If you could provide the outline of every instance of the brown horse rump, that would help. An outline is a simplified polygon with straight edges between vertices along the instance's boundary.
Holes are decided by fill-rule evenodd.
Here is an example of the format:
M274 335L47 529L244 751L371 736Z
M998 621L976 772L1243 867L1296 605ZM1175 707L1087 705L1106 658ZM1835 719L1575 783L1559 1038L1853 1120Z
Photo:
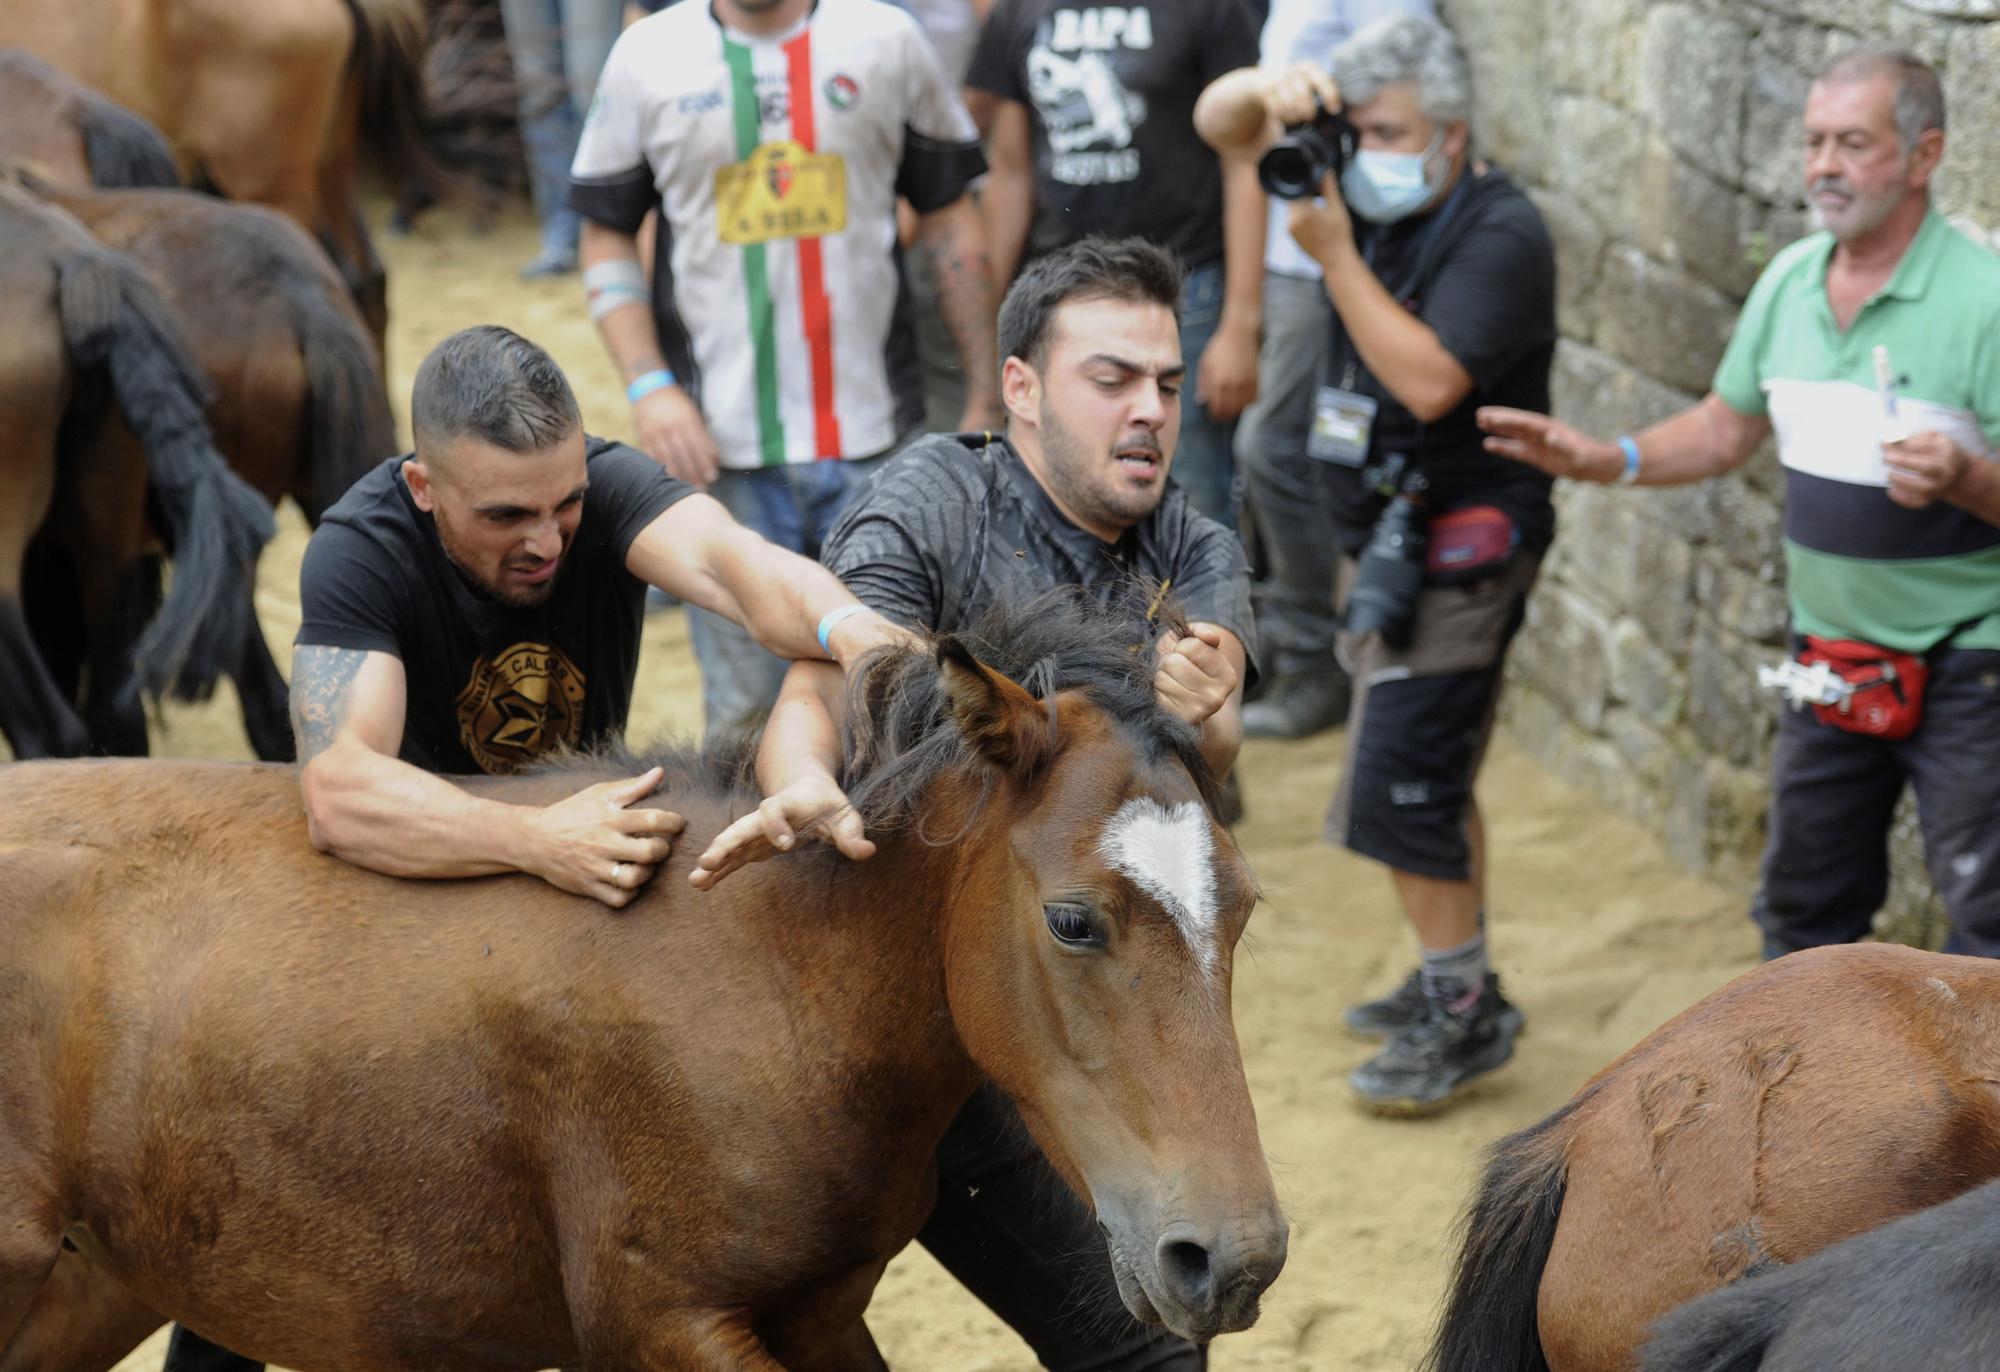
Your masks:
M1624 1372L1655 1319L1704 1292L1774 1265L1790 1263L1899 1216L1947 1200L2000 1172L2000 964L1889 945L1862 944L1801 951L1755 969L1674 1018L1594 1078L1559 1115L1497 1146L1469 1219L1447 1312L1427 1367L1465 1372L1544 1366L1558 1372Z

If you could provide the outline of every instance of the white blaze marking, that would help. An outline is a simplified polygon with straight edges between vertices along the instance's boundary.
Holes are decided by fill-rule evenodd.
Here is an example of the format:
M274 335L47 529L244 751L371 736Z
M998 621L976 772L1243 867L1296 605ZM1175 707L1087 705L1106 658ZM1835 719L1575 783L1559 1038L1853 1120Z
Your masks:
M1211 839L1206 815L1199 803L1185 802L1171 810L1150 798L1128 801L1110 820L1099 843L1099 855L1169 912L1205 972L1212 974L1218 957L1215 880Z

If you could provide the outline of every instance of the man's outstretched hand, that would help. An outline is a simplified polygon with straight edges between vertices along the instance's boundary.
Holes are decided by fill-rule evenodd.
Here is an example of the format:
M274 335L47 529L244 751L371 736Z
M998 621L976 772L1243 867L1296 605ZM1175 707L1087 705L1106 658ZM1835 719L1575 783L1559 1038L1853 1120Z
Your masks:
M829 842L848 858L861 861L874 855L877 846L865 836L861 818L831 775L820 772L800 778L763 801L756 810L736 820L716 836L689 873L690 884L707 892L736 870L795 848L801 835Z
M1536 468L1552 476L1601 484L1615 481L1624 471L1624 457L1616 445L1604 443L1544 414L1506 407L1487 406L1477 409L1476 422L1487 435L1483 443L1486 450Z

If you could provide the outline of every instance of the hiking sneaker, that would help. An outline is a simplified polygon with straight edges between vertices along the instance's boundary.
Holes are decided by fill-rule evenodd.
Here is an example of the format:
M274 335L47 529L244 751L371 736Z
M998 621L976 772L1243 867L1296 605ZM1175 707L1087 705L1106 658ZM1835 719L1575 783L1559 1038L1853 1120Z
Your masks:
M1422 1020L1391 1034L1379 1054L1350 1074L1350 1086L1363 1104L1381 1114L1419 1117L1440 1110L1477 1078L1500 1067L1511 1057L1520 1019L1517 1010L1510 1020L1506 1012L1511 1009L1500 995L1496 984L1489 981L1468 1011L1460 1013L1429 1002Z
M1398 987L1383 997L1349 1007L1343 1014L1343 1027L1352 1037L1378 1040L1419 1023L1427 1014L1427 1000L1422 990L1420 969L1413 969ZM1490 972L1485 975L1487 992L1499 998L1510 1035L1518 1036L1526 1027L1522 1012L1499 995L1499 977Z

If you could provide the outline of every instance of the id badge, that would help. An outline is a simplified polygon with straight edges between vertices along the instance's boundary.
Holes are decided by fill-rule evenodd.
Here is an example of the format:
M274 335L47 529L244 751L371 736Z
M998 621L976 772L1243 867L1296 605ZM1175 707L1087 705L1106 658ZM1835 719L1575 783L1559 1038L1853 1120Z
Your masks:
M1307 454L1314 458L1356 468L1363 466L1367 459L1373 423L1380 403L1372 397L1331 386L1320 386L1316 393L1314 417L1307 444Z

